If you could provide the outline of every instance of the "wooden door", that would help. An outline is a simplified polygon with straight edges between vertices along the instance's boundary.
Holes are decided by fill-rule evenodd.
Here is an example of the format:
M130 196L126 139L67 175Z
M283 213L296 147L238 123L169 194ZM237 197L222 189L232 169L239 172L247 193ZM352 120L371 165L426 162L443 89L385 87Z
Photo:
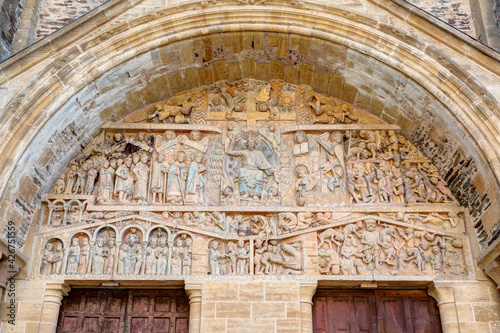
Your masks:
M183 290L116 290L94 289L74 289L63 301L60 312L57 333L88 333L92 332L113 333L120 333L124 332L137 333L188 333L189 300Z
M378 291L368 290L364 291L354 290L345 291L335 290L319 290L313 300L313 328L315 333L353 332L386 333L441 333L439 314L436 303L425 291Z

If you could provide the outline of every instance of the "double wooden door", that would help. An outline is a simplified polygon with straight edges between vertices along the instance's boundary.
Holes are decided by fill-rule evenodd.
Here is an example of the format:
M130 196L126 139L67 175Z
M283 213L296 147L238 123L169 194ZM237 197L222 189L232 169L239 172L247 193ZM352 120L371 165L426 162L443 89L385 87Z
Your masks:
M184 291L163 289L155 290L146 290L132 289L128 290L100 289L74 289L63 300L60 312L57 333L88 333L92 332L99 333L188 333L189 301Z
M416 290L412 291L380 291L368 290L364 291L354 290L350 291L330 290L319 290L313 299L313 333L332 333L343 332L356 333L360 332L379 333L441 333L441 326L437 304L425 291Z

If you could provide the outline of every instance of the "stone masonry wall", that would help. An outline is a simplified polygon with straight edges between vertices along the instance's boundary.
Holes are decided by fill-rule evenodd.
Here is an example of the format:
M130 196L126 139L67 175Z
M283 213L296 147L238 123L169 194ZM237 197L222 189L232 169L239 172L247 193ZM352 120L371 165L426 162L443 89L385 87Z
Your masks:
M473 37L476 37L473 20L471 13L470 1L466 0L450 1L452 0L407 0L411 3L445 22L463 32Z
M22 4L20 0L4 0L0 2L0 61L2 61L9 56L11 47L13 43L15 33L16 33L19 21L20 16L22 11Z
M206 281L201 283L201 309L189 314L199 318L199 332L236 333L253 332L283 332L292 333L307 332L311 324L304 318L311 318L310 307L301 294L301 283L297 281ZM443 328L459 328L461 332L495 333L500 331L500 293L493 282L485 278L485 280L452 282L440 281L436 289L451 290L450 297L441 299L442 303L440 310ZM59 298L53 299L58 290L45 281L26 281L17 280L16 285L16 325L10 325L5 299L0 305L0 332L11 333L51 332L56 328ZM453 311L448 316L445 311ZM430 292L431 296L439 294ZM459 318L457 323L453 318Z
M40 39L59 29L70 22L83 15L105 2L105 0L42 0L41 2L39 19L36 31L36 40Z

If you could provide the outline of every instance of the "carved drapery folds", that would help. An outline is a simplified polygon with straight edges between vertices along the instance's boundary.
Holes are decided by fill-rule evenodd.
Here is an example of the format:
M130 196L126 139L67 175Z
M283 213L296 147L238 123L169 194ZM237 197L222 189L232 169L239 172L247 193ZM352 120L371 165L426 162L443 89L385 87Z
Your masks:
M323 275L330 278L340 275L385 275L466 277L469 273L467 264L470 253L464 231L463 212L436 168L400 132L398 128L344 102L316 92L309 86L296 86L277 81L267 82L245 80L232 83L222 82L179 94L138 111L119 122L105 124L101 133L74 159L46 197L47 217L42 228L35 276L71 276L78 279L106 276L116 279L167 279L171 276L213 275L218 276L259 275Z

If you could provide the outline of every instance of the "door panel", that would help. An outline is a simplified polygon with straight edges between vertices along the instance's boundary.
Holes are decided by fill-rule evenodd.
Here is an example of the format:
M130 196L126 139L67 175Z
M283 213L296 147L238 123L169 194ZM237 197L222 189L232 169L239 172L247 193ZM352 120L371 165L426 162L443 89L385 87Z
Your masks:
M313 299L313 328L315 333L334 333L339 332L344 333L356 333L360 332L381 333L441 333L441 326L436 302L423 291L378 291L368 290L364 291L354 290L349 291L331 290L319 290Z
M188 333L189 301L184 292L179 290L115 290L93 289L74 289L69 296L64 298L61 308L57 332L66 333L88 333L92 332L117 333L127 332L136 333Z

